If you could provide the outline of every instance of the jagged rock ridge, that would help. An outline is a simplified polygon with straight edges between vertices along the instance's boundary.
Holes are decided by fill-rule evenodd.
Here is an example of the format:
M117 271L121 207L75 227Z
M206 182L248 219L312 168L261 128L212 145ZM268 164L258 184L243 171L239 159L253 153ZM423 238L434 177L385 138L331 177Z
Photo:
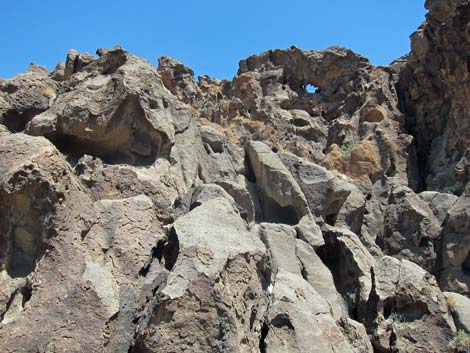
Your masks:
M233 81L200 77L195 81L193 71L174 59L161 57L158 68L118 47L97 50L98 57L71 50L53 72L32 64L27 72L0 83L0 349L9 352L261 352L349 352L445 352L457 329L470 330L470 219L468 78L469 1L427 1L428 19L412 37L412 53L386 67L375 67L365 58L345 48L333 47L321 52L291 48L266 52L243 60ZM315 93L307 92L307 85L318 87Z

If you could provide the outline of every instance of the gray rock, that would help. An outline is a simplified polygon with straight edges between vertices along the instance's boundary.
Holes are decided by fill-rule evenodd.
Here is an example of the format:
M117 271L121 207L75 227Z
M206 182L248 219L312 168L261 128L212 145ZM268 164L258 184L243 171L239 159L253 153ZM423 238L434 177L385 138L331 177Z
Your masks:
M386 256L378 262L374 270L375 284L368 303L370 314L375 315L374 321L371 325L374 329L374 337L372 342L377 350L395 350L409 352L424 350L447 351L447 345L456 330L448 310L445 298L441 292L433 276L417 265L406 260L400 260Z
M0 123L7 127L10 131L15 132L24 131L27 125L34 117L48 109L51 103L57 97L57 83L48 76L47 70L37 69L32 68L25 73L16 76L8 80L4 80L0 81Z
M287 271L281 269L277 274L274 286L272 303L269 309L268 315L267 334L260 344L263 350L268 353L293 352L323 353L328 352L353 352L341 330L337 327L333 318L330 314L329 304L304 280L300 277Z
M301 264L296 255L296 235L295 231L292 227L287 225L263 223L261 226L261 238L270 252L271 256L271 270L274 277L280 269L290 272L299 276L301 276Z
M97 50L98 57L71 50L53 72L32 63L26 73L0 82L0 350L19 352L300 352L444 352L456 331L445 298L438 287L466 295L470 294L469 183L470 172L467 35L468 1L427 0L428 19L412 37L412 52L387 67L374 67L368 60L347 49L334 47L321 51L305 51L294 47L266 52L242 60L234 80L217 80L204 75L195 80L193 71L172 58L160 57L158 69L118 47ZM466 327L466 307L454 306L453 314L459 327ZM459 296L459 305L468 299Z
M230 143L224 135L220 132L211 127L202 125L199 128L205 152L202 159L204 163L203 177L205 182L213 182L227 180L235 180L236 176L244 171L244 154L241 148Z
M428 203L429 207L431 208L439 223L442 224L446 217L447 212L455 203L458 199L457 195L436 192L434 191L427 191L419 193L419 196Z
M58 96L48 111L38 115L28 123L27 132L34 135L45 135L66 153L73 155L88 154L99 157L110 162L126 162L130 164L152 164L159 156L168 156L176 134L187 128L191 117L190 109L175 99L165 88L155 69L148 63L116 47L97 59L87 55L77 56L69 52L64 75L68 78L68 71L72 61L75 72L73 76L62 84L69 94Z
M261 329L260 316L264 309L264 288L268 287L259 276L258 269L265 260L265 247L256 235L248 230L245 222L238 216L233 200L222 194L205 200L198 206L175 222L173 232L173 245L168 248L166 267L170 272L167 285L162 291L161 297L156 302L148 325L137 340L136 345L140 349L182 352L190 349L194 352L202 352L253 351L258 345L258 338ZM185 327L184 331L180 330L181 325ZM224 193L223 188L217 187Z
M458 161L465 157L469 141L470 118L469 120L467 82L469 75L466 65L467 59L462 50L465 46L465 35L466 21L462 21L470 6L466 1L455 0L428 0L425 5L428 10L427 20L411 38L412 50L406 61L405 67L401 70L398 88L402 98L404 108L409 112L414 125L414 135L426 186L430 190L460 194L469 180L470 175Z
M324 225L322 229L325 241L325 245L316 250L322 260L329 268L333 275L338 292L341 293L347 304L348 311L353 317L357 317L363 319L366 314L366 310L365 305L369 298L369 295L373 285L372 270L375 265L376 261L363 245L357 235L345 229Z
M353 186L322 167L309 162L292 154L285 153L280 155L282 161L292 174L304 193L312 213L317 216L321 216L325 218L332 217L335 219L341 208L353 189Z
M316 249L325 244L321 230L321 228L319 227L311 216L308 215L301 218L299 222L295 227L297 233L297 237L307 243L312 247Z
M236 182L228 181L220 181L222 182L217 182L229 195L233 197L236 203L241 215L249 222L253 222L255 218L255 207L249 191Z
M2 229L2 247L1 266L6 270L2 276L0 303L7 299L6 305L2 307L1 342L2 347L15 347L16 352L28 352L38 349L43 351L76 349L90 351L103 351L115 329L120 329L127 345L120 348L127 351L130 346L135 327L134 320L139 318L134 303L127 294L131 289L138 298L150 276L146 270L153 262L152 249L165 236L163 230L154 213L152 201L144 195L118 200L103 200L95 202L88 197L69 166L54 146L45 139L23 135L10 134L1 136L4 150L0 158L2 205L0 217L14 225L16 231L10 232ZM114 326L114 318L123 309L121 319L128 323ZM22 331L32 333L24 338ZM51 312L55 320L49 320ZM15 149L11 149L11 143L15 144Z
M431 272L435 270L436 262L436 252L434 248L434 241L438 238L440 231L440 226L433 213L427 204L407 187L400 186L392 189L389 200L389 206L386 208L384 216L384 227L382 232L377 238L376 242L387 255L391 255L410 260L416 263Z
M343 318L337 322L344 335L347 337L350 343L352 351L356 353L370 353L374 352L371 342L367 334L365 327L361 324L349 318Z
M468 297L461 295L457 293L448 292L444 292L445 298L446 296L446 301L452 313L457 325L457 328L465 330L468 333L470 333L470 300Z
M327 301L330 307L330 312L333 318L337 320L344 316L348 316L347 307L343 299L336 289L333 276L327 266L322 261L310 245L299 239L296 239L296 255L302 266L302 276L314 289L323 299Z
M470 201L470 183L466 188L464 192L453 206L448 210L442 234L442 266L444 270L440 279L440 284L443 289L447 291L451 291L467 295L470 294L470 277L467 272L470 267L470 235L467 233L470 226L470 213L469 209Z
M249 158L251 166L256 177L258 187L261 194L261 203L266 221L274 220L280 223L297 224L303 216L310 214L309 208L303 192L298 184L276 154L266 145L261 142L250 142L247 146L247 154Z

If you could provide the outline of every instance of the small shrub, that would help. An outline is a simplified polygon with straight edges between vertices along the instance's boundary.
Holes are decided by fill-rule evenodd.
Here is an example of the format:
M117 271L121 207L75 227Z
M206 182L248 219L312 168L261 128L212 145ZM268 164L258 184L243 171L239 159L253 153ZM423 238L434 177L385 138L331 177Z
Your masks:
M352 150L354 149L357 144L357 142L353 141L351 142L346 143L341 146L341 151L343 156L347 156L351 154Z
M228 111L229 110L231 101L227 99L223 99L219 101L220 104L225 111Z
M470 334L463 330L459 330L454 338L449 342L448 347L448 352L456 353L465 352L469 352L470 350Z
M48 88L43 89L42 94L44 97L51 98L56 96L56 92L54 88L50 87L46 87Z

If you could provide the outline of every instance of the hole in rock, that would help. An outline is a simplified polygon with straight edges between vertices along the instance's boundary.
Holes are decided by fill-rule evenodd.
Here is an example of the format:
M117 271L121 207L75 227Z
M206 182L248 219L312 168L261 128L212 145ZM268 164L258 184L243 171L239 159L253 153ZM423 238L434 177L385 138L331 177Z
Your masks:
M413 302L405 305L399 308L396 308L395 312L392 313L391 317L393 317L395 321L404 322L411 322L422 319L424 316L430 314L426 304L421 302Z
M24 308L27 302L31 299L32 293L32 287L30 282L28 280L28 283L21 289L22 295L22 307Z
M332 226L334 226L336 222L337 216L337 214L330 214L332 215L327 215L325 218L326 223Z
M285 314L278 314L271 322L274 327L279 328L286 327L291 330L294 330L294 328L291 322L289 317Z
M387 319L390 317L393 311L394 304L394 300L390 298L389 298L384 301L384 318Z
M419 247L428 247L430 243L429 239L424 237L422 238L421 238L419 243Z
M12 278L25 277L35 270L36 263L43 254L43 243L40 235L37 230L32 227L37 226L40 232L41 226L37 224L31 224L31 228L22 226L20 227L15 227L11 236L11 247L8 258L6 269L8 273Z
M166 270L171 271L175 264L179 254L179 242L176 233L173 229L167 239L163 239L159 241L156 246L152 250L152 258L157 259L163 266ZM145 277L148 273L152 264L151 258L139 271L139 275Z
M295 118L292 120L292 124L297 127L303 127L308 126L311 124L305 119L299 118Z
M77 160L85 154L101 158L106 163L111 164L128 163L133 164L133 157L131 153L121 148L118 143L113 146L104 146L104 143L100 143L99 141L95 141L84 139L69 135L51 135L46 136L60 151L69 157Z
M222 141L207 141L205 145L208 152L209 154L210 152L217 153L223 153L224 151L224 146Z
M300 220L298 213L294 207L290 206L282 207L274 200L268 196L261 190L259 190L260 201L264 220L265 222L274 223L278 223L292 225L296 225Z
M305 87L305 91L308 93L312 94L317 93L319 92L319 88L316 86L312 84L307 84Z
M170 233L166 242L164 243L158 242L155 254L158 259L164 266L168 271L172 270L177 260L179 253L179 241L175 230L173 228Z
M3 118L3 123L10 131L14 133L24 131L28 122L32 120L38 114L42 113L42 110L36 109L29 109L22 112L17 112L11 111L6 113Z

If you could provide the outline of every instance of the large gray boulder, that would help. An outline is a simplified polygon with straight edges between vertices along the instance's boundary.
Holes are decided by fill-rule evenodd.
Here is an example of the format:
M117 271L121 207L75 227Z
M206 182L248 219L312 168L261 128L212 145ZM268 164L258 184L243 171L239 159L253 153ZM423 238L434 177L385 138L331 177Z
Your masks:
M430 351L443 352L447 350L448 343L455 333L455 327L447 306L445 298L440 290L434 277L414 263L385 256L379 261L374 269L375 284L368 303L371 323L369 327L373 330L373 344L377 351L421 352Z
M412 261L431 272L436 270L436 252L434 244L440 233L440 225L427 203L424 201L409 188L403 186L399 186L392 189L389 199L389 206L385 209L383 230L378 236L376 241L385 254L395 256Z
M292 154L284 153L280 155L282 163L287 167L294 177L296 181L300 186L306 198L311 211L316 216L320 216L326 219L330 217L335 219L341 208L354 188L352 184L348 183L340 177L338 177L324 168Z
M289 171L284 165L279 158L265 143L254 141L248 144L246 148L251 167L256 178L257 185L260 193L260 198L265 220L281 223L293 224L297 224L302 217L310 214L309 206L301 188Z
M168 156L176 134L181 132L187 128L191 119L191 110L174 98L165 88L157 72L149 63L126 52L119 47L115 47L92 61L82 68L78 68L68 80L62 83L62 89L67 93L58 95L49 109L31 119L26 129L29 134L46 136L65 152L73 155L88 154L100 157L110 162L126 162L130 164L152 164L159 156Z
M467 295L470 294L470 278L469 274L470 266L470 237L468 230L470 227L470 183L462 195L448 212L442 234L442 262L443 272L440 279L440 284L443 289Z
M132 344L136 323L140 317L141 303L158 290L157 274L162 271L158 259L153 259L153 248L166 238L164 230L155 213L151 199L144 195L116 200L92 200L57 149L44 138L5 133L1 135L3 152L0 158L0 193L3 201L0 212L2 227L0 240L2 245L0 265L2 269L0 303L0 346L15 352L48 351L91 351L126 352ZM155 271L148 271L152 263Z
M444 292L445 298L446 296L446 301L452 313L458 329L462 329L469 333L470 333L470 300L468 297L461 295L457 293L448 292Z
M176 220L168 244L164 247L162 256L165 260L165 267L170 271L166 286L155 300L148 321L137 338L135 347L140 350L170 352L183 352L189 349L193 352L233 352L252 351L258 347L262 315L265 309L266 281L258 270L266 260L266 250L264 245L255 233L249 231L246 223L239 215L233 199L220 187L216 186L221 192L209 192L194 209Z

